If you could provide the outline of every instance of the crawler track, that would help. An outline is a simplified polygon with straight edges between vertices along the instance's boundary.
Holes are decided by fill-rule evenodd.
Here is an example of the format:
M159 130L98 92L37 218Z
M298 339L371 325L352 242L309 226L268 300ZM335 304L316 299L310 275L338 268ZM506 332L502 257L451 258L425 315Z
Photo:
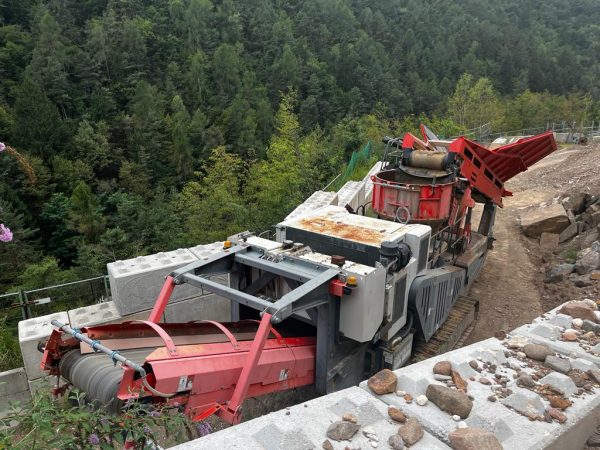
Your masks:
M457 300L451 312L446 321L428 342L420 342L416 344L412 359L412 363L424 360L452 350L462 341L468 337L468 333L472 330L474 321L477 317L479 306L479 301L473 298L466 296L461 296Z

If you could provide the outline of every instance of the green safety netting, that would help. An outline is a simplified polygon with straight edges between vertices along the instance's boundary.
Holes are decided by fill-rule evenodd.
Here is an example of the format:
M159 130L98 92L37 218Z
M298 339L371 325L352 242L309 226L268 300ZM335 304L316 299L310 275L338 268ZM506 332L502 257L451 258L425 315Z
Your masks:
M358 167L365 163L369 161L371 156L372 148L371 140L359 151L354 151L348 164L346 169L341 178L343 182L350 180Z

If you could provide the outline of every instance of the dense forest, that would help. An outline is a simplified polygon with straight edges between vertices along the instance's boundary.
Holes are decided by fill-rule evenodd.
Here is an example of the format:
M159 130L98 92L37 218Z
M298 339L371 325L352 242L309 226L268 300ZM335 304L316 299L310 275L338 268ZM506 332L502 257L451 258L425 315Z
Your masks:
M0 243L0 292L104 274L107 261L216 240L243 229L265 230L316 189L322 188L341 171L351 152L387 133L401 134L423 120L443 135L455 135L489 122L495 130L542 126L549 121L600 120L600 9L596 0L377 0L36 0L0 1L0 141L8 146L0 154L0 222L12 230L12 241Z

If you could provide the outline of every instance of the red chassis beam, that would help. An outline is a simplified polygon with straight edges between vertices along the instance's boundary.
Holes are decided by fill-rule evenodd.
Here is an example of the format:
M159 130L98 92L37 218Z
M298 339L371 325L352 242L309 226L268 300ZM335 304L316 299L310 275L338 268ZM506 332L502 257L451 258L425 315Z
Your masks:
M194 420L200 420L215 413L230 424L238 423L241 417L241 407L244 399L315 383L316 337L282 337L271 325L271 314L264 312L253 340L239 341L223 324L207 321L198 324L156 324L174 288L173 278L167 277L149 321L137 321L124 324L82 328L81 332L94 340L105 339L128 344L127 348L135 348L135 341L141 337L147 340L149 335L158 335L164 346L160 346L147 357L143 365L147 376L142 377L129 367L123 367L123 375L117 396L122 400L141 397L151 397L158 401L185 406L185 413ZM79 346L79 342L74 338L63 340L64 331L54 330L47 343L41 366L52 374L58 375L58 361L65 352ZM189 345L175 345L176 334L182 337L189 336L194 326L208 326L216 328L225 335L224 342L197 343ZM243 321L232 325L247 329L249 321ZM165 329L175 333L172 338Z

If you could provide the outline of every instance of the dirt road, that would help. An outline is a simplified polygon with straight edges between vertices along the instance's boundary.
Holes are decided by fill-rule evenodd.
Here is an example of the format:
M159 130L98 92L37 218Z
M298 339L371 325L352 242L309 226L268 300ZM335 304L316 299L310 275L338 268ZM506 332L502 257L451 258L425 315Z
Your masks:
M574 146L561 149L507 183L506 188L514 191L514 196L504 199L504 207L497 212L494 233L497 240L494 244L494 250L489 253L483 270L471 289L470 296L478 298L480 302L479 318L465 345L491 337L500 330L508 331L529 322L548 308L540 297L539 280L540 276L539 255L535 255L537 243L523 236L519 228L518 217L521 210L552 199L563 193L571 191L584 191L600 184L598 164L600 153L600 145L592 146Z

